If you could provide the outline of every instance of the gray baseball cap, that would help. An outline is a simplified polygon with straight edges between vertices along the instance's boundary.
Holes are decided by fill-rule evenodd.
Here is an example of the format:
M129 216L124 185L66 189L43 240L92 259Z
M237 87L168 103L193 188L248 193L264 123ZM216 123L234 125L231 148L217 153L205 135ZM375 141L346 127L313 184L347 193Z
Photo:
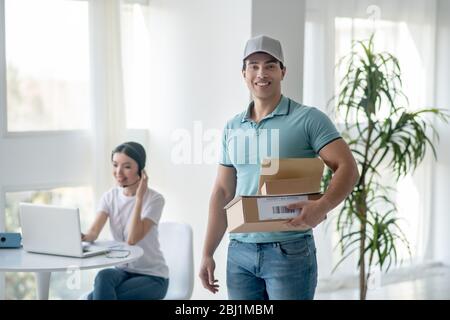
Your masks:
M248 40L245 47L243 61L249 56L254 53L259 52L263 52L268 54L272 56L284 64L284 59L281 45L280 41L269 37L265 35L260 35L255 37Z

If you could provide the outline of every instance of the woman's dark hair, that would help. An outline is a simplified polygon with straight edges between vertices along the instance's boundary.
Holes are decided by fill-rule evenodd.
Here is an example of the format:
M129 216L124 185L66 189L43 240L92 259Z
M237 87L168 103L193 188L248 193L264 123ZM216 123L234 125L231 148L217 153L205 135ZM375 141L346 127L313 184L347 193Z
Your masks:
M146 161L146 153L144 147L140 144L136 142L125 142L116 147L112 152L111 157L111 162L115 153L123 153L137 162L138 166L138 173L140 177L141 175L141 171L144 169Z

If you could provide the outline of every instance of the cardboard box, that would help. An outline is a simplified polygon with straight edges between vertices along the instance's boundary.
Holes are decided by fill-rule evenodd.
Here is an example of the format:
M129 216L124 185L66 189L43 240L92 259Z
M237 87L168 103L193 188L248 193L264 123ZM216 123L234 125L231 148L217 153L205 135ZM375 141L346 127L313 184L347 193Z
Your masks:
M286 159L273 159L262 164L259 182L259 194L252 196L240 196L234 199L225 206L227 216L228 226L227 231L231 233L283 231L295 231L304 230L304 227L293 227L285 224L286 220L296 217L299 213L299 210L287 210L287 204L305 200L316 200L321 197L320 190L320 185L324 167L322 160L318 158L288 158Z

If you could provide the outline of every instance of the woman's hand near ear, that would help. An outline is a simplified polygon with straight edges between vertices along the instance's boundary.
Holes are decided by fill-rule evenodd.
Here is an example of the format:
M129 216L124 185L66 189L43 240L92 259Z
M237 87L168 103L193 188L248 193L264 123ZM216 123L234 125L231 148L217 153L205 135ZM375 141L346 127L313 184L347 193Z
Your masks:
M148 177L144 169L141 172L141 176L138 187L136 192L136 196L137 198L142 200L147 190L148 186Z
M145 171L146 170L142 170L140 179L138 187L136 193L136 201L133 216L129 225L129 232L128 236L127 243L131 245L134 245L142 239L147 234L154 222L147 218L142 219L141 216L142 207L143 203L143 199L148 187L148 177Z

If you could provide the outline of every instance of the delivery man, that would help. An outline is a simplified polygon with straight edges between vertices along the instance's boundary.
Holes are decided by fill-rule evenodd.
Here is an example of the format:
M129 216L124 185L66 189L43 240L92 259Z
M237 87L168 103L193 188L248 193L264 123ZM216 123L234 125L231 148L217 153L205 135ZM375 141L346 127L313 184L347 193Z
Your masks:
M222 139L222 154L217 176L210 199L208 224L199 276L204 287L215 294L219 289L218 280L214 278L215 264L213 255L227 228L227 221L224 206L236 196L257 194L260 164L264 157L279 158L311 158L319 156L334 173L327 190L319 200L309 200L291 204L290 209L297 208L301 210L301 214L287 223L293 226L303 226L306 231L263 232L230 234L227 262L227 286L229 299L261 300L272 299L313 299L317 283L317 265L316 252L312 229L325 219L326 215L349 195L358 179L359 175L356 163L348 146L327 116L318 109L300 104L281 94L281 83L286 73L286 69L281 45L278 40L262 35L248 40L244 50L242 74L253 98L247 109L227 122Z

